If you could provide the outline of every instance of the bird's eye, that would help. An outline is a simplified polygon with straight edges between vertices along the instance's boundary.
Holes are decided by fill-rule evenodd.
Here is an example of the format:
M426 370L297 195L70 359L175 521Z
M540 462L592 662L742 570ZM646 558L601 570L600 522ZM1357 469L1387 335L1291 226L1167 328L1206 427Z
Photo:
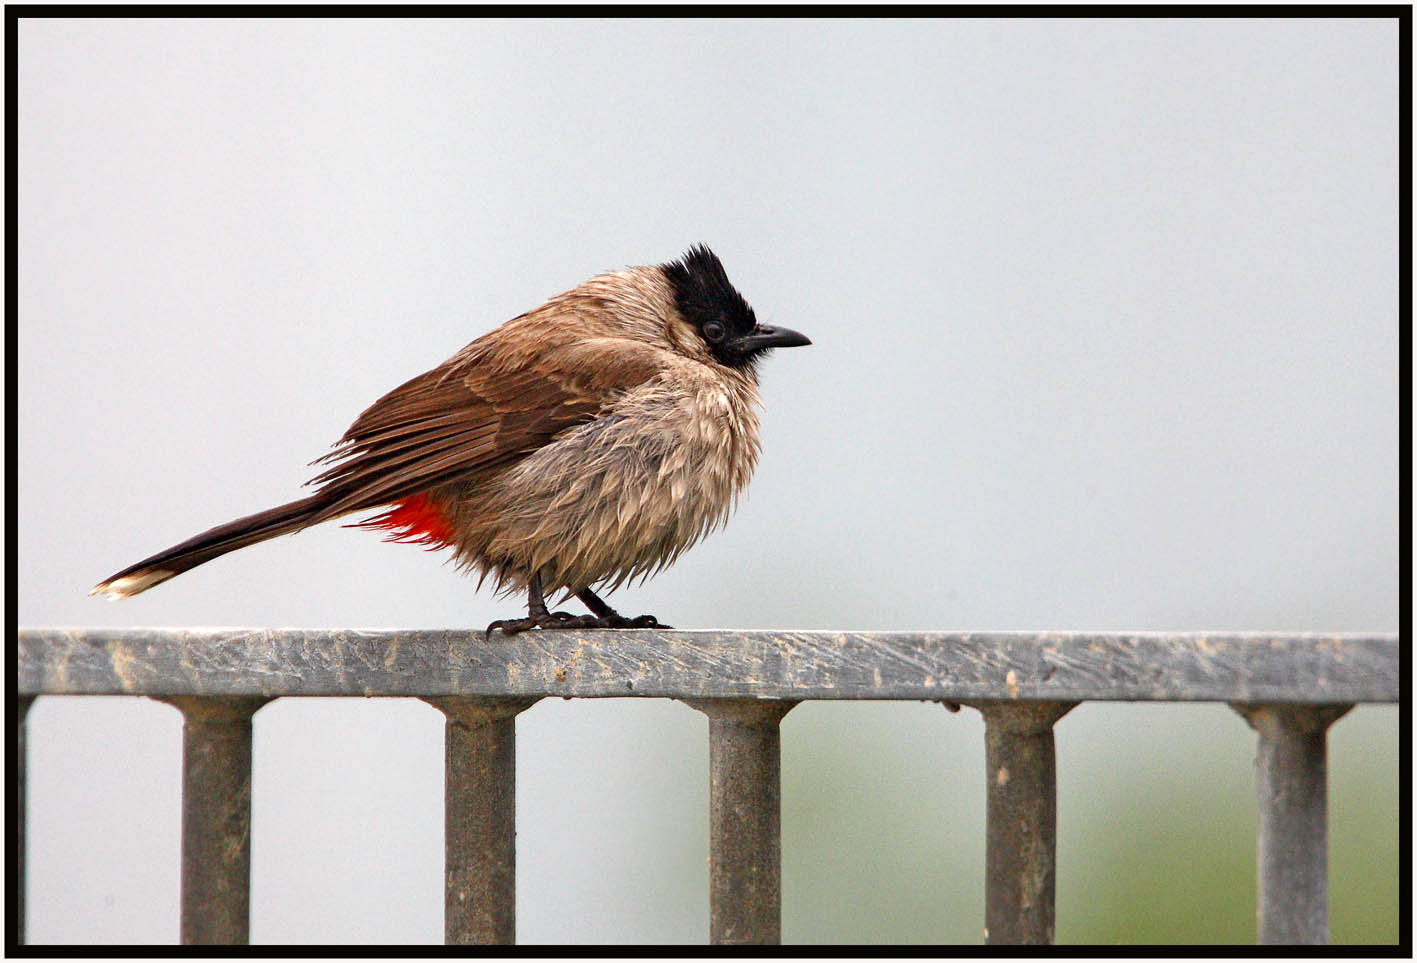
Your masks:
M724 326L717 322L709 322L702 327L703 336L710 342L717 342L722 338L725 332Z

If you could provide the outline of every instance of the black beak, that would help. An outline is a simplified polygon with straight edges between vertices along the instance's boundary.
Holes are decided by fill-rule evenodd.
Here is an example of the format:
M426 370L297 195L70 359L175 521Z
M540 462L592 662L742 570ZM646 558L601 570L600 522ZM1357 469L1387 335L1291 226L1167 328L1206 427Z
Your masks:
M759 325L752 331L734 341L733 346L735 350L745 353L751 353L770 348L805 346L813 343L804 335L788 328Z

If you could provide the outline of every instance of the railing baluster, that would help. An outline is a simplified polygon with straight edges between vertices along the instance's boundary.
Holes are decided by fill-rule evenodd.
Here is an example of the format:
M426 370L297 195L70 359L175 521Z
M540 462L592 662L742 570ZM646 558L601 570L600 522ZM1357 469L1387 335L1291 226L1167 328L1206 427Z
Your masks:
M261 697L214 697L178 696L159 699L178 708L184 716L183 751L181 909L181 940L184 945L246 945L249 941L252 715L269 700Z
M26 817L27 768L26 725L27 713L34 700L34 696L18 696L16 702L17 711L16 784L13 799L14 810L12 816L17 827L16 852L16 902L12 926L13 939L16 945L25 944L25 897L27 885L26 872Z
M1259 816L1258 837L1258 935L1261 944L1327 944L1328 938L1326 775L1326 741L1328 728L1351 709L1352 705L1233 705L1259 734L1258 775Z
M931 700L979 708L985 719L988 768L986 938L990 944L1049 944L1054 938L1056 871L1056 768L1053 726L1078 700L1232 703L1260 733L1259 919L1264 944L1327 941L1325 732L1354 703L1397 703L1402 696L1397 633L1018 632L659 631L529 633L500 640L495 651L471 650L483 633L458 630L37 629L18 632L18 778L13 788L17 911L6 934L14 945L25 940L25 714L36 695L148 695L177 706L184 714L182 942L243 944L249 940L251 716L270 696L421 697L446 714L445 939L450 943L509 943L515 940L515 715L542 697L591 698L628 695L681 700L710 716L711 942L771 944L781 940L780 721L799 700ZM466 696L419 696L446 691L450 678ZM1333 705L1298 705L1319 696Z
M689 700L690 705L708 715L710 723L710 939L713 944L778 944L781 940L780 757L780 720L797 703L788 701L731 700Z
M991 945L1051 945L1054 941L1056 865L1056 771L1053 726L1076 703L980 702L970 704L981 711L986 727L987 812L986 821L986 942Z
M427 701L445 714L445 944L515 944L515 716L539 700L532 698L427 697Z

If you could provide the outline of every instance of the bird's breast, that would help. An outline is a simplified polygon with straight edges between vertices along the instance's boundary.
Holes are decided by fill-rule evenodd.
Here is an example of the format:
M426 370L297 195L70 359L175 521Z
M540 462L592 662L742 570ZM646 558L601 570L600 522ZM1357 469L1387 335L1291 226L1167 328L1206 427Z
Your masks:
M483 518L497 517L499 524L480 553L491 559L514 559L514 567L542 571L546 585L576 589L609 581L615 585L661 568L723 521L752 474L759 451L756 389L747 379L688 377L674 371L624 394L593 420L568 430L505 473L483 507Z

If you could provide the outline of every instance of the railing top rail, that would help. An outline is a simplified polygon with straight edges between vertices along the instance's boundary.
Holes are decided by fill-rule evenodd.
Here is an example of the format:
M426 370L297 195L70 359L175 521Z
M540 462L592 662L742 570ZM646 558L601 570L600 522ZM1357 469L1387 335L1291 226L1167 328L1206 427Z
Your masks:
M511 638L465 630L178 628L84 629L32 628L18 631L18 694L80 694L260 696L419 696L462 695L790 699L1023 700L1060 701L1109 700L1319 703L1394 702L1399 699L1399 643L1395 634L1100 632L885 632L720 630L532 631Z

